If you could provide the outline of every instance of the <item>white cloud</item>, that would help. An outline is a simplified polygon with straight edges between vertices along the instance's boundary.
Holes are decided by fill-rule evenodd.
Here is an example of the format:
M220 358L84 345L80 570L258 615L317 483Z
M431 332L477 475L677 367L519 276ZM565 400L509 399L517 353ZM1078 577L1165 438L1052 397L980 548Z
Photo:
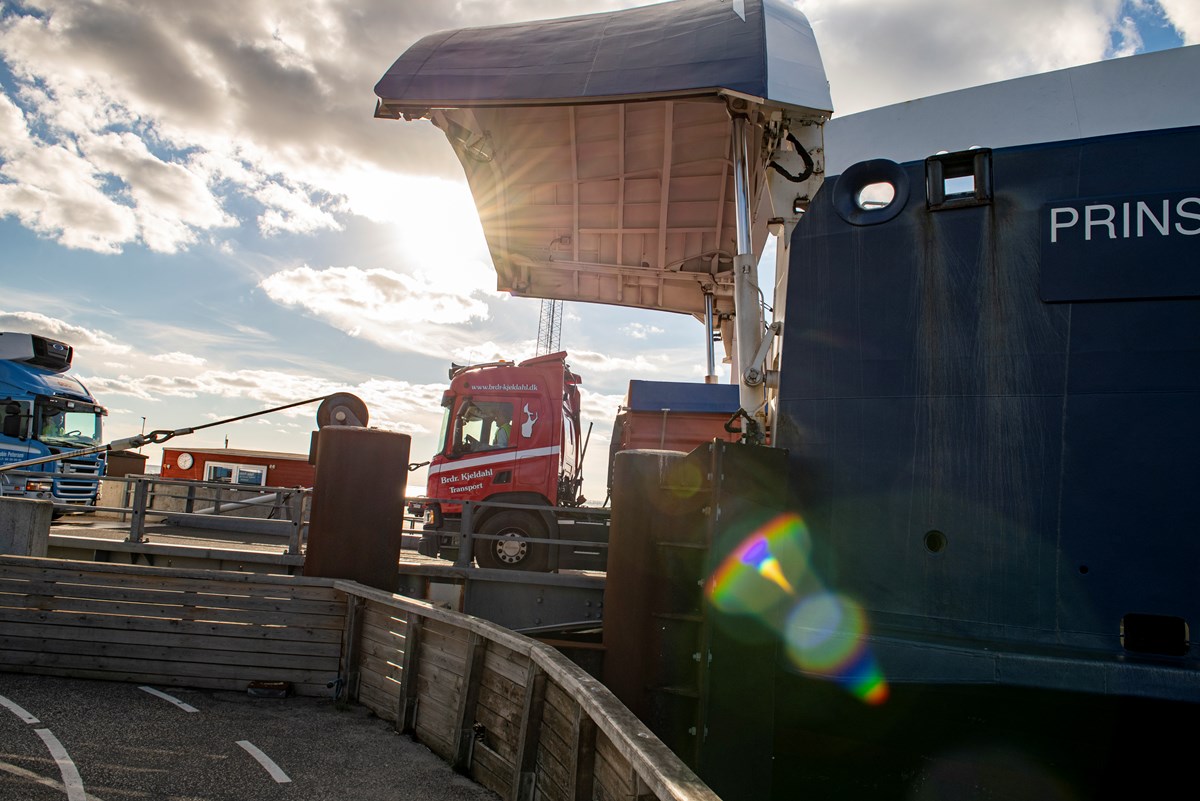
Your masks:
M6 148L0 187L0 212L69 247L116 253L136 242L166 254L192 246L206 231L254 222L265 236L342 230L348 213L398 226L398 260L427 259L431 240L454 249L451 260L480 265L469 273L474 282L489 268L475 212L445 138L430 125L373 120L371 87L408 44L435 30L547 18L640 6L645 0L578 0L566 7L548 0L427 4L339 0L299 6L280 0L215 0L202 4L77 3L72 0L30 0L37 14L11 13L0 25L0 54L20 85L21 109L5 98L0 117ZM1136 47L1136 30L1119 22L1120 0L1012 0L999 15L994 3L932 0L798 0L817 33L839 114L977 83L1096 60L1106 53L1114 26L1125 33L1121 54ZM1192 0L1161 0L1174 25L1194 40L1200 28L1200 11ZM245 199L261 206L246 213Z
M570 361L573 367L582 371L604 373L620 372L641 375L655 375L672 368L671 358L665 353L645 354L634 354L630 356L608 355L593 351L575 349L570 352Z
M664 329L657 326L634 322L624 326L621 330L629 336L635 339L643 340L652 335L656 335L664 333Z
M1171 24L1182 37L1186 45L1200 44L1200 4L1193 0L1157 0Z
M1142 50L1143 46L1143 41L1135 20L1131 17L1126 16L1121 19L1115 31L1121 43L1113 49L1111 55L1115 57L1123 57L1132 55Z
M185 366L202 366L208 361L204 358L181 352L172 352L151 356L150 359L154 361Z
M64 321L35 312L12 312L0 310L0 331L8 331L34 334L64 342L72 346L76 360L81 353L92 352L111 355L121 355L130 353L132 349L129 345L116 341L106 333L71 324Z
M871 0L799 0L798 4L813 26L831 86L835 110L839 115L974 85L1087 63L1103 58L1109 48L1111 28L1117 23L1121 0L1077 0L1049 3L1039 0L1014 0L1004 4L1002 14L995 3L966 1L947 4L941 0L893 0L884 4Z
M274 300L285 305L302 307L342 330L379 342L391 342L398 328L428 323L451 325L487 318L487 305L471 296L471 290L445 291L426 276L416 277L386 269L332 268L317 270L305 266L275 273L262 281L259 286Z

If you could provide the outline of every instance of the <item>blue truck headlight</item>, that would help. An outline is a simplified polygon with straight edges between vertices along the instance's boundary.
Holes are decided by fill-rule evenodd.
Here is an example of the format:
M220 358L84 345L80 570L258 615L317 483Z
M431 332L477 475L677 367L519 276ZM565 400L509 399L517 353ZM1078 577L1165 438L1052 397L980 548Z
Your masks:
M31 492L35 493L44 492L51 492L53 487L53 482L50 480L28 479L25 486L26 492Z

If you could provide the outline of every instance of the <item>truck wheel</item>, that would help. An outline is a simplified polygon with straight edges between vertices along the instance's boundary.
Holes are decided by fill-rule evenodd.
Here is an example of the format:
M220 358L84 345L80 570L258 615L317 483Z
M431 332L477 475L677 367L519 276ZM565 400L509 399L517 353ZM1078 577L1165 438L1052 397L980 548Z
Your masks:
M515 510L504 510L488 518L479 528L480 533L505 537L499 540L479 540L473 545L477 564L480 568L546 571L548 563L548 546L543 544L532 544L525 542L525 538L542 538L546 536L544 523L538 515Z

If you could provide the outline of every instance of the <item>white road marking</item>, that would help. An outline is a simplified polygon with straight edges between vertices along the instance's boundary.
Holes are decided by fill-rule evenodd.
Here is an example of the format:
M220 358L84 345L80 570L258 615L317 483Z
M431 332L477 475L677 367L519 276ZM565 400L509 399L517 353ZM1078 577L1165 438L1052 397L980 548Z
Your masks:
M60 742L49 729L40 728L34 730L44 742L58 766L61 774L68 801L87 801L81 778L75 765Z
M148 686L142 686L138 688L175 705L184 711L190 713L196 713L200 710L167 694Z
M41 722L21 707L4 696L0 696L0 706L6 707L24 722L28 724L36 724Z
M236 742L240 746L245 750L264 767L274 780L278 783L288 783L292 780L265 754L250 742L245 740Z
M64 788L61 782L41 776L36 773L4 761L0 761L0 771L6 772L19 778L56 790L62 791ZM103 801L89 793L86 796L87 801Z

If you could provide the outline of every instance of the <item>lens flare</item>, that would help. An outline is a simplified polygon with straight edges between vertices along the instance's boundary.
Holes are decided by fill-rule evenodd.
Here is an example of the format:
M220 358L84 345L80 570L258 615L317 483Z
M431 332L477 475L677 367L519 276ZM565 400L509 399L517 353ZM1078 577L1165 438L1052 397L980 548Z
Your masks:
M844 596L822 593L805 599L796 606L788 620L784 633L784 644L793 663L803 671L835 681L867 703L882 704L888 696L888 689L879 666L867 646L866 616L860 606Z
M781 639L790 661L804 673L834 681L867 704L884 704L890 692L880 667L867 645L867 627L865 611L851 599L828 592L808 565L812 542L806 525L797 514L782 514L751 534L724 559L708 581L706 591L713 606L723 613L755 616Z
M665 487L666 491L678 498L689 498L699 492L704 483L704 478L697 466L689 462L682 462L672 468L669 481Z
M764 613L773 606L785 602L797 592L794 581L788 578L789 571L795 579L806 571L808 536L802 518L793 514L784 514L774 519L752 534L728 555L709 580L707 590L710 599L718 609L731 613Z

